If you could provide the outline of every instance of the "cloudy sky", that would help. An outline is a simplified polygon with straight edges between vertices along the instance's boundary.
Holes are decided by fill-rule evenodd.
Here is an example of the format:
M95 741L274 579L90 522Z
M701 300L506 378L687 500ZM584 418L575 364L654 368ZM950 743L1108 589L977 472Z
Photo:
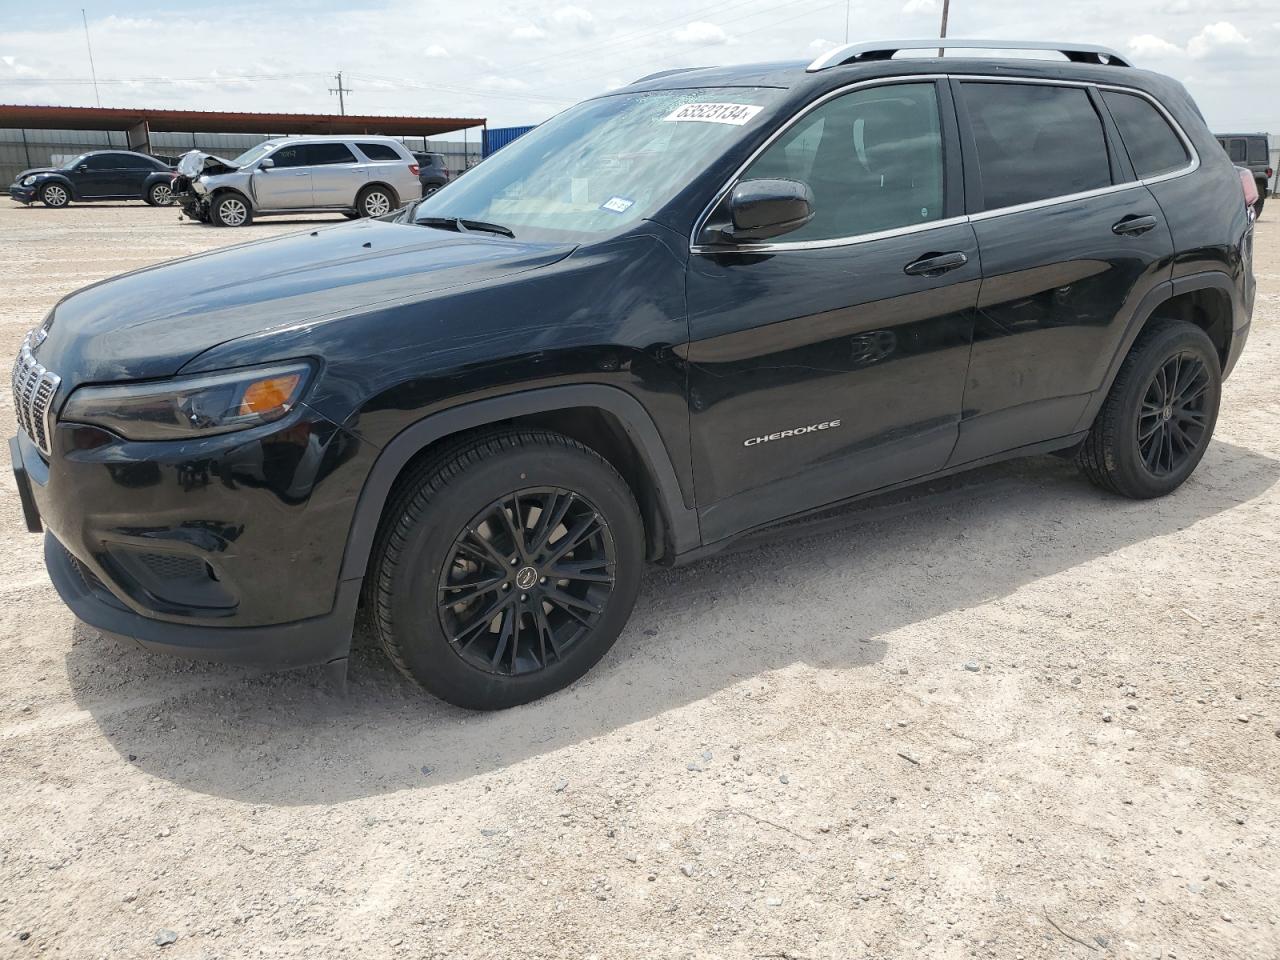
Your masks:
M320 112L337 110L333 73L344 70L350 113L487 117L493 126L537 122L579 99L668 67L810 57L846 39L935 35L942 0L648 0L453 0L446 2L319 0L184 2L44 0L22 4L21 16L8 16L0 32L0 103L93 105L95 101L80 9L85 4L102 105ZM1140 65L1171 74L1188 85L1214 128L1280 131L1280 4L1265 0L952 0L950 35L1091 41L1126 50Z

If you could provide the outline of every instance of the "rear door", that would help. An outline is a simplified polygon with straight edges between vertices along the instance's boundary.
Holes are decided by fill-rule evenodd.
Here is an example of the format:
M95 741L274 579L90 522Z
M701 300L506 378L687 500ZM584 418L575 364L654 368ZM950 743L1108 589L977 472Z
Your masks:
M983 276L959 438L950 462L954 466L1080 431L1090 399L1103 383L1128 321L1144 295L1171 274L1172 238L1162 210L1147 188L1136 179L1097 90L1086 84L956 79L952 81L965 146L966 196L982 259Z
M312 172L306 152L308 144L291 144L280 147L269 155L275 165L270 169L257 168L251 177L256 206L262 210L271 210L309 208L313 206Z
M119 181L120 195L134 198L141 197L143 184L147 177L158 170L159 166L149 158L141 155L131 154L120 154Z
M314 205L320 207L349 207L353 205L357 194L368 178L364 167L358 163L356 156L346 144L339 142L320 142L307 144L306 149L310 164Z
M696 245L688 267L687 294L691 341L687 348L695 479L704 539L713 542L743 529L938 470L955 443L979 283L978 253L973 231L962 215L960 166L954 114L945 82L917 81L862 85L832 97L804 112L750 163L738 179L783 178L804 181L813 191L816 217L807 226L767 243L730 248Z

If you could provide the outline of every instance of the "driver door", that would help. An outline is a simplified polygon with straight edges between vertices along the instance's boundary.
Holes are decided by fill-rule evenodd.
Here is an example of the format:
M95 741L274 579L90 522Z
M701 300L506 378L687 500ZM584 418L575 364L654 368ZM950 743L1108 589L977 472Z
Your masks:
M808 183L814 197L815 218L804 227L764 243L695 245L686 276L691 341L687 353L696 488L704 539L710 543L751 527L942 469L956 442L980 281L977 239L963 214L958 139L949 89L932 80L858 86L803 113L752 161L738 179L783 178Z
M312 170L307 144L294 144L281 147L269 155L275 166L269 169L258 167L252 175L252 181L255 203L259 210L301 209L313 206Z

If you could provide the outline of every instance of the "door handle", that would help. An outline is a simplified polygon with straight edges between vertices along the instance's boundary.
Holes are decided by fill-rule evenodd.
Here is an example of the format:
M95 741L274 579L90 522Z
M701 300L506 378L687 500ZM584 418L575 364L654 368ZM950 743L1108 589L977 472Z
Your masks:
M1158 220L1152 215L1128 215L1113 225L1111 229L1116 235L1127 236L1136 236L1149 231L1157 226Z
M310 172L306 171L297 171L294 176L308 176Z
M904 273L913 276L935 277L968 264L968 257L962 252L956 251L942 254L929 254L908 264L904 268Z

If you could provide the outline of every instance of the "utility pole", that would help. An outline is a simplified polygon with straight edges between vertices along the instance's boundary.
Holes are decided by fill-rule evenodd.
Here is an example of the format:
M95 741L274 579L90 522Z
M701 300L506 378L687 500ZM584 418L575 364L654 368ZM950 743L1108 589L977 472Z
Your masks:
M340 114L345 116L345 106L344 93L353 92L351 88L345 88L343 85L342 72L340 71L336 74L337 88L328 88L331 95L336 93L339 97L340 107Z
M98 108L102 106L96 78L96 70L94 64L85 9L82 7L82 18L87 46L96 101Z
M945 39L947 36L947 32L949 13L950 0L943 0L943 5L941 18L940 39ZM938 51L939 58L944 57L944 48L940 47Z

